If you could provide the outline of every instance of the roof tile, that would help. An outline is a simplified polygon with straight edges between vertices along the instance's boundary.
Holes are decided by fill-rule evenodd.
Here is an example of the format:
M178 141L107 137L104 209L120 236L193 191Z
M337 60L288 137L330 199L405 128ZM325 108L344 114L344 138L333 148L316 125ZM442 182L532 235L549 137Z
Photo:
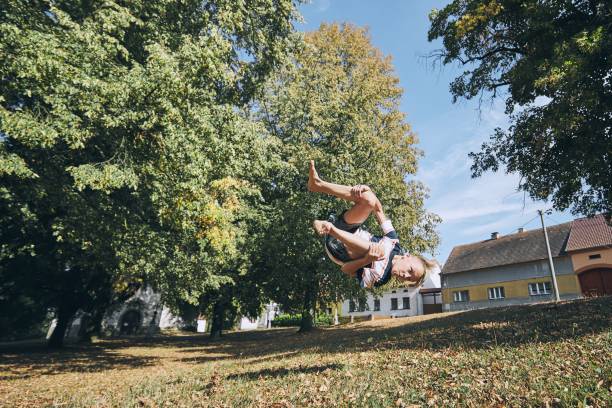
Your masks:
M573 221L566 251L573 251L591 248L603 247L608 246L612 246L612 225L608 224L603 215L597 215L590 218L582 218Z
M442 270L442 274L447 274L526 262L548 258L544 235L540 228L497 238L454 247ZM565 246L569 236L572 222L546 227L550 243L552 256L557 257L565 255Z

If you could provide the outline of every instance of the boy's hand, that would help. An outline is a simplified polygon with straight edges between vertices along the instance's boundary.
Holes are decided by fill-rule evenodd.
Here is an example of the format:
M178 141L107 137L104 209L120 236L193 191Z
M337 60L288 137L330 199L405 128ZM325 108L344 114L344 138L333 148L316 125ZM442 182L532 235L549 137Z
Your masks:
M366 185L356 185L351 188L351 196L357 199L361 198L362 195L366 192L372 190Z
M383 259L384 257L384 249L382 244L380 243L371 243L366 258L371 262Z

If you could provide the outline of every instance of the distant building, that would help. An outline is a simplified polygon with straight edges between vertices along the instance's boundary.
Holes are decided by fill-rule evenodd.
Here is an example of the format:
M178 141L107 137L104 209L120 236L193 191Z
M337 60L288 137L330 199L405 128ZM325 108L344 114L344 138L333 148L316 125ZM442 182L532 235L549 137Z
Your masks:
M181 319L172 315L168 309L161 304L160 294L156 292L149 286L144 286L136 291L127 301L115 304L107 309L102 324L102 332L106 335L129 335L152 334L158 332L160 328L165 329L179 327L182 325Z
M566 252L570 254L574 271L578 277L581 291L584 296L612 295L612 226L607 223L602 215L591 218L584 218L573 221L572 226L566 247Z
M442 304L440 284L440 278L438 274L434 276L429 276L420 288L393 288L385 291L381 297L376 297L372 294L368 293L366 301L360 302L350 299L344 300L341 307L343 316L366 317L374 318L395 317L402 317L419 315L440 312L442 311Z
M242 316L239 321L237 326L238 330L246 331L251 330L266 328L270 328L272 320L274 320L275 316L278 315L279 311L278 305L275 303L268 303L262 312L258 317L253 319L245 316Z
M445 310L460 310L547 301L554 298L553 286L543 231L540 229L521 231L504 237L494 232L488 240L454 247L442 270L442 296ZM597 294L612 294L612 230L602 215L589 219L580 219L567 223L546 227L561 299L570 299Z
M161 296L149 286L144 286L136 291L134 295L124 302L113 305L107 310L102 323L102 330L105 335L148 335L156 333L160 330L189 328L198 332L206 332L209 328L206 319L198 319L192 322L185 321L171 312L169 308L161 304ZM269 327L269 321L273 319L278 309L276 304L270 302L265 308L260 316L254 320L247 317L240 317L235 327L239 330L250 330Z

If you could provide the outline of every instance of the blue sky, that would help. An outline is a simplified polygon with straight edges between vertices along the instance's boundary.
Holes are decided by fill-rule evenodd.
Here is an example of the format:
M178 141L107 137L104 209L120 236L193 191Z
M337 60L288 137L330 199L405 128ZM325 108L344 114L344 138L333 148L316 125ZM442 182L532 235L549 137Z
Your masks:
M428 14L432 8L442 8L449 0L390 0L382 1L360 0L314 0L310 3L300 7L305 22L297 27L303 31L316 30L322 22L348 22L369 28L372 43L386 54L393 57L394 65L404 91L402 109L407 115L407 119L419 138L419 147L425 154L419 164L419 171L415 177L430 188L430 196L426 203L427 209L441 216L443 221L439 228L441 243L435 256L439 261L445 262L453 246L488 239L491 232L497 231L502 235L511 234L523 225L526 229L540 228L537 209L549 209L550 203L532 201L521 192L516 191L519 179L518 174L488 173L477 179L471 179L469 168L471 163L467 154L478 149L496 127L506 127L508 119L504 113L503 100L482 103L479 111L477 101L463 101L453 104L448 85L460 70L456 65L433 69L422 57L442 45L438 42L427 42ZM573 219L568 210L562 213L554 212L544 219L548 226Z

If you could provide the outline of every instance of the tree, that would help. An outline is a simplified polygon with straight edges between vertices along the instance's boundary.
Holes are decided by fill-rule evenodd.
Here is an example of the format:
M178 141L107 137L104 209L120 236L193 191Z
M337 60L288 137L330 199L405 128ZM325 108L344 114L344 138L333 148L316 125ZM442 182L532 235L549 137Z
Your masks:
M77 309L90 308L92 299L108 299L108 291L146 280L154 285L167 303L196 302L202 293L233 280L221 272L232 268L246 235L244 225L249 219L248 203L259 194L257 185L249 181L255 167L265 164L266 141L259 136L260 130L240 110L284 56L292 43L295 8L292 0L208 1L26 1L8 0L0 5L0 204L0 281L20 267L35 292L45 293L44 304L55 311L59 321L51 343L60 346L67 322Z
M493 97L503 94L506 98L506 113L510 115L512 125L506 130L496 129L489 142L482 145L481 152L471 153L473 177L477 177L487 170L497 171L502 166L509 172L517 172L521 177L519 188L525 191L534 199L551 199L554 207L560 211L571 207L573 213L593 214L600 211L611 213L612 203L612 84L609 77L612 70L612 8L609 1L589 0L562 0L548 1L526 0L454 0L440 11L434 10L430 16L429 40L443 39L443 49L433 54L445 64L457 62L466 69L449 87L455 101L460 98L470 99L489 92Z
M301 310L303 318L301 330L312 328L312 311L320 303L337 302L347 295L359 292L356 283L344 276L337 266L326 259L321 242L312 229L312 221L347 208L347 204L335 199L306 191L308 159L316 160L321 176L328 180L348 185L368 183L381 199L389 216L394 222L406 246L412 251L433 251L438 242L434 227L440 219L424 210L425 187L416 181L405 183L405 176L416 173L417 159L421 153L415 148L416 139L399 108L402 92L390 60L371 44L366 30L350 25L324 24L316 31L306 35L304 48L296 54L294 61L269 82L266 95L259 102L259 112L270 133L280 141L275 146L281 161L262 192L270 206L270 226L267 231L259 267L265 272L262 283L267 292L287 310ZM370 220L369 227L375 230L375 222Z

